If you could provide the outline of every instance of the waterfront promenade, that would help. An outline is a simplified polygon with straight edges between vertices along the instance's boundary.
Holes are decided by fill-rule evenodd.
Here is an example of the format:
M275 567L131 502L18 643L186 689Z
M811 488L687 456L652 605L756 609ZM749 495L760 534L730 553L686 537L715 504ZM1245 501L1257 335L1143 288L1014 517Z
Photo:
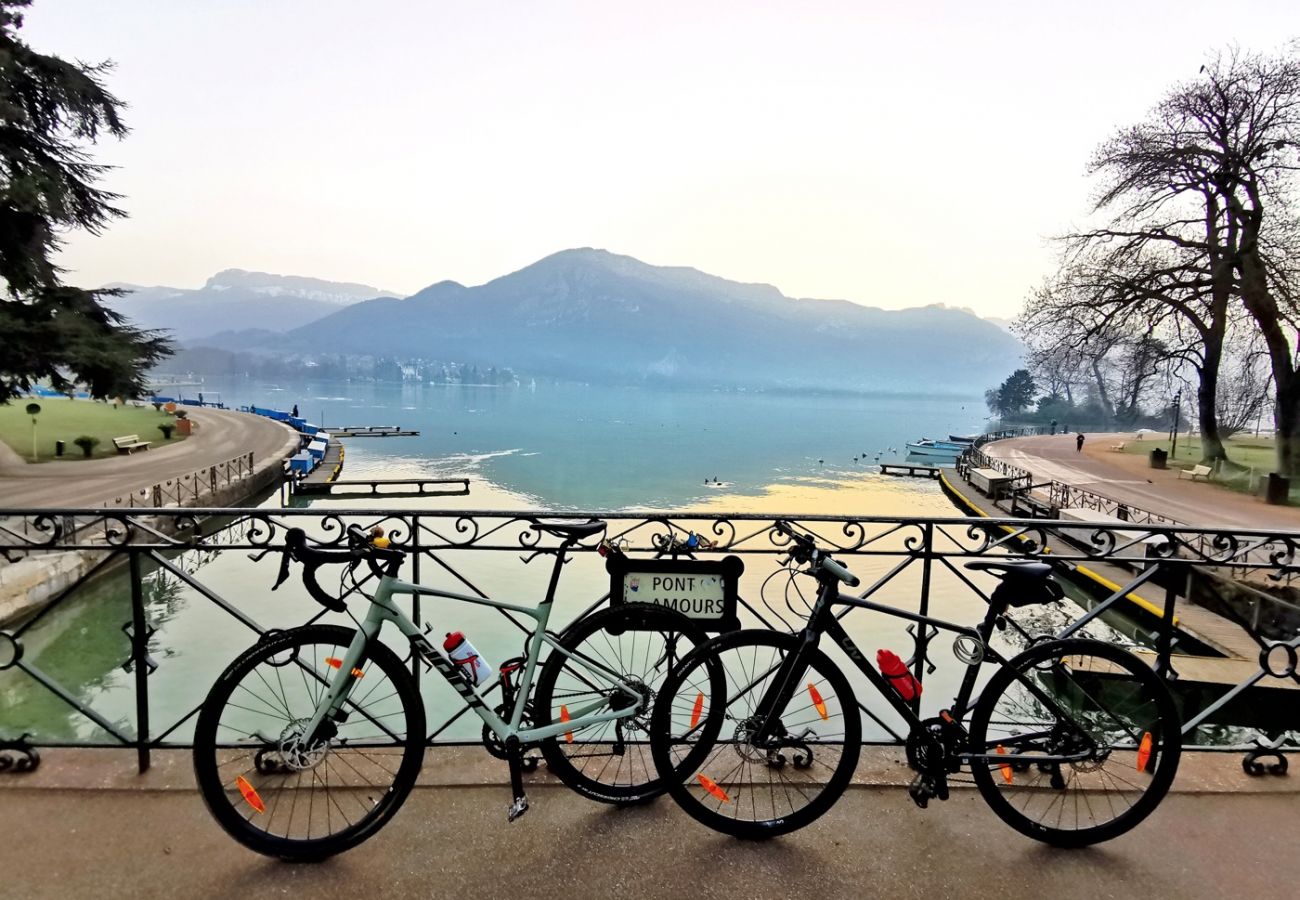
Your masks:
M1300 508L1267 505L1261 499L1210 484L1179 478L1179 469L1190 468L1197 462L1189 458L1171 459L1166 470L1150 469L1147 456L1109 451L1110 446L1120 441L1133 441L1133 434L1087 434L1083 453L1075 451L1075 435L1068 434L999 440L980 448L988 455L1032 472L1035 483L1054 480L1153 512L1182 523L1197 526L1227 526L1300 530Z
M253 453L255 466L293 454L301 443L298 434L286 426L263 417L206 408L186 408L196 427L191 439L168 446L155 445L151 450L102 459L29 464L0 442L0 506L19 508L100 507L120 495L224 462L242 454Z
M321 865L295 865L264 858L234 843L209 817L198 794L188 791L57 790L13 788L0 789L0 803L12 825L0 847L0 869L5 897L40 898L207 898L293 896L415 898L482 896L689 898L1013 898L1202 898L1290 896L1300 879L1300 858L1294 851L1300 808L1295 793L1172 793L1146 824L1114 841L1085 850L1056 850L1017 834L997 820L974 790L957 789L950 800L919 811L901 786L853 788L823 819L808 829L768 842L745 842L718 835L691 821L666 797L642 808L620 809L589 802L561 787L530 787L531 812L512 826L504 821L507 787L418 787L392 822L372 840Z

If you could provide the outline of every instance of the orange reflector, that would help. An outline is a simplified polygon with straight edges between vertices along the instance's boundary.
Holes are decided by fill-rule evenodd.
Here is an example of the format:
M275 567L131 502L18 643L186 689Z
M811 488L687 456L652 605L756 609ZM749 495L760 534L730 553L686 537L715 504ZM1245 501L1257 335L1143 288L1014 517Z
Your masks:
M331 667L337 669L341 668L342 664L342 660L336 658L330 657L325 659L325 663Z
M1138 771L1146 771L1153 749L1153 739L1150 733L1145 731L1138 748L1136 766Z
M714 782L703 774L698 774L697 779L703 788L713 796L723 802L729 802L729 798L725 791Z
M566 705L561 705L560 710L560 720L563 724L569 722L571 718ZM571 743L574 741L573 732L566 732L565 735L566 742Z
M354 667L351 671L352 677L359 679L364 677L364 672L359 668Z
M236 780L237 787L243 797L256 812L260 814L265 812L265 805L254 787L242 776L238 776Z
M1004 781L1008 784L1012 784L1014 776L1012 766L1006 763L1000 763L999 766ZM1003 745L998 745L995 751L1000 755L1008 754L1006 749Z
M703 692L699 692L695 701L690 722L690 728L693 729L697 726L701 718L704 701Z
M828 713L823 699L813 683L808 683L807 688L813 703L819 714L823 720L828 720Z

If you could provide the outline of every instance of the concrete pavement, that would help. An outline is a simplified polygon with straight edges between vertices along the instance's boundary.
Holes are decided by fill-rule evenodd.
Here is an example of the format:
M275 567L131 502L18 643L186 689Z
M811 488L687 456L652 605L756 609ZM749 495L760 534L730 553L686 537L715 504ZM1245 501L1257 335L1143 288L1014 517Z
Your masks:
M106 459L30 465L11 453L0 458L0 507L29 508L71 507L78 508L103 506L114 498L154 484L215 465L251 451L256 464L294 452L300 444L298 434L285 425L260 416L203 408L187 409L196 426L192 437L179 443Z
M1257 498L1211 484L1178 478L1179 469L1190 467L1191 462L1171 462L1169 470L1151 470L1146 456L1109 451L1108 447L1119 441L1133 441L1132 434L1088 434L1082 454L1076 451L1074 434L1005 439L983 446L986 454L1032 472L1035 482L1054 480L1159 514L1188 525L1300 529L1300 509L1267 505Z
M352 897L415 898L520 896L550 898L809 898L913 897L1200 898L1293 896L1300 872L1294 837L1300 829L1300 806L1292 794L1209 795L1173 794L1147 821L1125 837L1088 850L1060 851L1024 838L998 821L974 790L957 790L948 802L917 810L901 788L854 788L819 822L800 832L766 843L746 843L713 833L690 820L665 797L646 807L620 810L586 801L561 787L532 788L530 813L512 826L505 822L506 787L418 788L380 835L348 853L318 865L292 865L258 856L236 844L215 825L198 796L190 792L59 791L13 788L0 792L7 828L0 846L0 895L16 898L134 898Z

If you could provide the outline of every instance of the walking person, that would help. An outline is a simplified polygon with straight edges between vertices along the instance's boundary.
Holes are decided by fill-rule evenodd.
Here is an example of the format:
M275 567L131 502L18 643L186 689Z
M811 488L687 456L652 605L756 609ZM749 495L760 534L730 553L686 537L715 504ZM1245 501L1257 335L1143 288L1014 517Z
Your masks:
M1077 434L1076 441L1076 452L1081 453L1085 440L1084 434L1081 432Z

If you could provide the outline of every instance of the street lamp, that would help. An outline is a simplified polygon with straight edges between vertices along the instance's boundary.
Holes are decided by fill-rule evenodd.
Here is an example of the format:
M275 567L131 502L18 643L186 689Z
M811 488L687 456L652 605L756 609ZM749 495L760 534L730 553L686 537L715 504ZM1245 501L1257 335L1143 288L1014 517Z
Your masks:
M1171 457L1176 455L1176 444L1178 432L1181 407L1181 397L1182 391L1181 387L1174 398L1174 411L1173 426L1171 438L1171 449L1170 453Z

